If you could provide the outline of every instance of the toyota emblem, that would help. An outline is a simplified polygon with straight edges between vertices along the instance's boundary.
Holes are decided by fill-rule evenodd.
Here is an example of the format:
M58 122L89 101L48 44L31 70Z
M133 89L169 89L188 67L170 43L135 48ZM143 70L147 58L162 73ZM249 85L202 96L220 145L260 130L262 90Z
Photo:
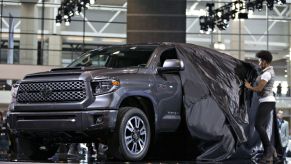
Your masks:
M45 98L49 97L52 93L52 89L48 86L44 86L41 90L42 91L40 91L43 97Z

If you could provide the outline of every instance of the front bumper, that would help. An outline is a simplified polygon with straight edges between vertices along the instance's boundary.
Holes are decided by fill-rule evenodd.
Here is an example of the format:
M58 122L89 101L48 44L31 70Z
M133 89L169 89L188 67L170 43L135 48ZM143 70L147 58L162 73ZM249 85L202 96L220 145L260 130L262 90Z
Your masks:
M68 131L75 132L80 132L102 130L114 130L117 116L117 110L93 110L91 111L76 111L54 112L8 112L7 118L8 124L8 128L12 131L16 133L25 132L34 132L38 131L47 132L56 132L54 131L64 132Z

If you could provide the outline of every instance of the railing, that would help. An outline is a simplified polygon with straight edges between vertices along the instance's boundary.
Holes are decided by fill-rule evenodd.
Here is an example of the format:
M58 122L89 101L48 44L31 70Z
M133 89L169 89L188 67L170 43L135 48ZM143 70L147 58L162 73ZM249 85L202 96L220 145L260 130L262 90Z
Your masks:
M276 97L276 108L279 109L277 108L284 109L288 109L286 108L291 109L291 97L285 97L281 96L283 97Z

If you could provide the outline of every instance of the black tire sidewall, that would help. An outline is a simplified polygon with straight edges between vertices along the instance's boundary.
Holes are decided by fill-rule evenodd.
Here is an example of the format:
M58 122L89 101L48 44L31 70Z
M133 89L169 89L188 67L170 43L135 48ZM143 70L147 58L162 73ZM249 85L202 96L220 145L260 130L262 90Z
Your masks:
M119 117L120 120L118 137L120 148L119 148L121 153L124 158L124 159L132 161L138 161L143 159L146 155L148 151L150 145L151 139L151 131L148 119L147 117L142 110L139 109L134 107L129 107L124 109L122 109L126 111L123 111L121 117ZM130 118L135 117L133 116L137 116L142 119L146 129L146 134L147 140L146 140L144 149L139 154L135 155L131 154L127 149L126 144L124 138L124 131L127 123Z

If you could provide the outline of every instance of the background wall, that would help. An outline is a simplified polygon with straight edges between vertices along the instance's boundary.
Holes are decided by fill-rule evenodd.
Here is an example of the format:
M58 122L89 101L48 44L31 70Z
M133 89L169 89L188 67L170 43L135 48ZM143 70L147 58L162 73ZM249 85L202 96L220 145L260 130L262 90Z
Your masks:
M132 8L128 11L129 1L123 0L95 0L95 4L90 7L79 15L74 15L69 26L66 26L64 22L60 26L56 26L55 18L62 1L58 0L0 0L0 63L4 67L10 64L13 71L18 70L21 65L26 65L33 70L49 70L52 66L61 67L65 66L73 60L80 56L85 51L106 45L127 43L128 35L128 30L132 32L143 29L146 25L143 19L136 16L140 14L138 7L138 2L130 4ZM275 5L273 10L268 10L265 3L261 12L256 10L247 20L231 20L228 28L224 31L217 30L211 34L200 33L199 17L205 8L207 3L213 2L217 8L232 0L164 0L159 2L159 5L163 8L164 16L171 20L168 16L171 11L171 7L179 6L179 12L186 17L183 24L178 22L173 19L173 27L177 27L178 31L184 30L181 42L191 43L207 47L214 48L214 44L219 42L225 45L225 50L220 50L234 57L251 62L257 62L255 58L255 53L259 50L268 50L272 52L274 57L273 64L277 75L274 90L276 93L276 86L281 82L283 96L287 93L287 85L291 85L291 66L290 62L291 58L291 13L290 0L288 0L286 5ZM0 91L5 92L1 95L8 95L7 92L12 88L10 84L16 80L21 79L24 75L14 76L10 75L14 72L1 69L0 78ZM291 108L291 101L288 97L279 97L277 107L285 109L288 117L290 116L289 111ZM160 25L166 29L163 22L156 21L156 26ZM13 29L13 33L9 40L9 29ZM9 42L13 43L13 47L9 49ZM13 54L13 59L9 58L9 54ZM153 12L156 10L152 9L147 11ZM38 64L39 68L32 68ZM132 22L126 19L133 19ZM13 19L13 23L8 22ZM150 21L149 16L146 20ZM155 2L151 0L147 2ZM132 15L128 18L128 14ZM181 8L183 5L185 9Z

